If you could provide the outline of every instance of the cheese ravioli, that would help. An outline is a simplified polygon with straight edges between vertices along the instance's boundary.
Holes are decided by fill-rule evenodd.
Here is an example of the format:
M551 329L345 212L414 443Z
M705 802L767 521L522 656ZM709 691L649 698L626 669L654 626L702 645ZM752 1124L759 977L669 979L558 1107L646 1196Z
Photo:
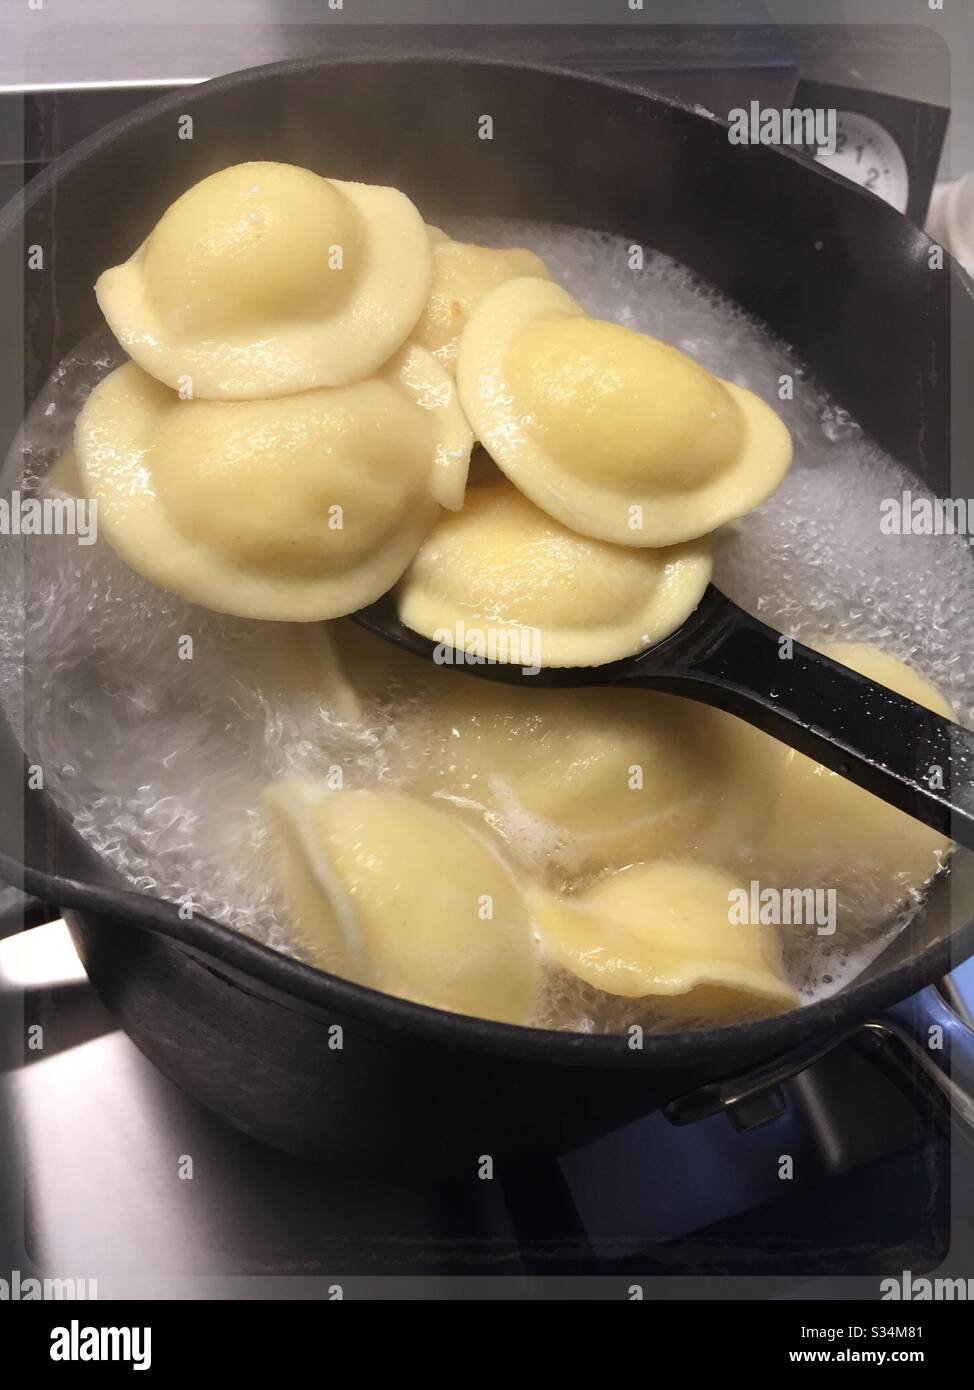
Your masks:
M481 815L504 837L510 854L536 869L537 841L525 827L539 831L546 856L570 873L597 870L676 853L693 854L712 864L749 870L778 791L782 746L735 716L692 700L649 690L536 688L529 678L516 685L479 680L433 665L345 620L333 624L338 660L369 719L397 719L398 774L429 794Z
M797 751L779 745L781 765L777 803L759 853L770 878L788 884L839 884L840 898L870 900L873 912L881 907L890 912L911 894L921 889L944 864L953 846L945 836ZM836 642L816 644L822 654L945 718L955 719L953 708L935 687L900 660L869 644Z
M397 791L332 791L310 778L289 778L268 788L264 802L275 833L282 883L288 904L319 965L343 977L436 1008L512 1023L527 1023L537 1008L539 973L529 919L521 894L502 861L487 844L450 813Z
M798 1006L798 995L783 978L780 948L774 927L732 920L731 906L746 890L728 873L700 864L680 861L662 861L633 865L598 882L589 892L577 898L563 898L538 889L528 895L542 942L554 963L607 994L668 1005L682 1017L733 1018L749 1012L773 1014Z
M437 642L524 666L570 667L598 665L638 653L674 632L697 606L711 577L710 543L703 539L664 549L636 551L579 535L544 513L506 481L470 488L462 510L441 520L425 540L396 591L399 614L405 625Z
M429 299L411 336L412 340L431 352L453 372L455 368L460 338L475 305L492 289L513 279L527 277L548 278L548 273L542 261L533 253L521 248L496 249L453 240L436 228L430 228L432 255L432 286Z
M431 280L431 245L421 215L407 197L396 189L324 178L306 169L284 163L250 162L223 169L198 182L170 206L131 259L101 274L95 287L99 305L118 341L142 368L175 390L191 382L194 396L218 399L251 399L285 395L322 386L344 385L371 376L400 348L415 325L428 298Z
M659 547L697 538L755 508L777 488L791 463L790 433L773 410L750 391L714 377L678 349L625 327L588 317L568 293L550 281L530 277L509 282L488 294L474 309L460 343L457 378L461 401L476 435L511 481L549 515L581 534L630 547Z
M116 370L94 389L79 418L74 442L86 494L97 500L99 520L109 541L130 566L149 580L206 607L251 618L310 621L342 615L374 601L400 578L439 513L439 501L454 503L462 493L472 439L446 371L419 347L407 346L377 378L268 401L184 401L131 363Z

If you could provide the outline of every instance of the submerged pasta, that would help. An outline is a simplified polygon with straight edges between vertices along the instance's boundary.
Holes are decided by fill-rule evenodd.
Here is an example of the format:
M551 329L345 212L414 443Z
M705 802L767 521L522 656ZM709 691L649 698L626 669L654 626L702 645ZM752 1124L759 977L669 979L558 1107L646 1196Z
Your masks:
M527 276L547 278L547 271L543 263L534 253L520 248L496 249L455 241L435 228L431 228L432 262L432 285L428 302L411 336L413 341L430 351L450 369L454 369L461 335L473 308L490 290L513 279Z
M756 733L731 716L685 700L653 692L589 690L533 690L444 678L428 705L435 750L417 774L445 794L480 806L517 854L525 818L554 834L544 836L550 859L571 870L603 869L676 852L697 853L711 863L731 864L749 852L765 826L773 795L765 771L772 761Z
M99 518L108 539L126 562L154 583L208 607L248 617L307 622L350 612L378 598L401 576L439 512L438 499L454 504L463 484L472 441L447 374L424 350L410 345L376 378L342 388L326 388L276 400L235 402L183 401L131 363L116 370L95 389L79 417L75 449L86 492L97 500Z
M695 863L661 861L634 865L606 878L579 899L560 898L537 889L528 896L545 949L559 966L606 993L636 999L678 1002L681 1014L718 1018L745 1012L776 1013L798 1005L797 995L782 979L779 945L773 927L732 921L731 909L736 894L746 891L729 874Z
M411 783L485 817L507 842L509 853L533 866L537 836L524 843L525 818L543 838L547 857L567 870L600 869L677 852L698 854L708 862L729 866L747 860L767 823L780 765L780 746L733 716L695 702L656 692L594 689L550 690L475 680L451 670L438 670L349 622L335 624L338 652L365 710L400 718L399 744Z
M292 777L267 789L264 802L276 834L280 872L290 907L317 963L341 976L414 1001L449 1010L512 1023L526 1023L536 1009L539 980L536 953L522 896L502 861L486 843L446 811L394 791L328 791L314 779Z
M475 432L512 482L552 517L581 534L631 547L657 547L697 538L755 508L776 489L791 464L790 434L774 411L750 391L714 377L678 349L619 325L589 318L565 291L549 281L527 278L509 282L488 294L474 309L460 343L457 378L461 401Z
M795 750L779 745L781 764L776 808L760 848L761 859L775 880L790 884L844 884L860 893L890 895L889 911L912 892L922 888L942 865L953 844L948 838ZM823 654L948 719L955 718L951 706L930 683L894 657L868 644L836 643L818 645Z
M396 189L327 179L295 165L256 161L223 169L190 188L169 207L130 260L103 272L95 286L99 305L121 345L145 370L175 390L188 378L197 397L228 399L265 398L319 387L344 385L372 375L406 340L427 302L431 279L431 246L422 218L408 198Z
M401 621L425 636L471 653L515 662L523 666L593 666L632 655L670 635L697 606L711 576L710 544L702 539L666 549L637 551L580 536L546 515L506 481L470 489L463 510L441 520L424 542L396 591Z

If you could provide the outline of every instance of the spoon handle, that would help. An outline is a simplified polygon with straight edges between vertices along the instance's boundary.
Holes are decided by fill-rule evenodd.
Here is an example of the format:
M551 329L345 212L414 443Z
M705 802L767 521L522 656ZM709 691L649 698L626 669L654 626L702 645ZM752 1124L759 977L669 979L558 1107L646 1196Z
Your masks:
M629 667L621 683L663 690L700 700L736 715L966 847L974 849L974 733L877 684L768 627L711 586L698 609L679 632Z

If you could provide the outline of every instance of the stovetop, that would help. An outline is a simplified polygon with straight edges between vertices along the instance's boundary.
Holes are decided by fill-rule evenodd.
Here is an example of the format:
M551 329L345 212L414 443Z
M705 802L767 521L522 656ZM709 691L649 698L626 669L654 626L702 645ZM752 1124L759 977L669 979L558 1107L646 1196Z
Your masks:
M960 1234L970 1238L974 1208L974 1167L964 1146L950 1143L939 1104L918 1085L904 1091L857 1045L844 1045L786 1085L784 1115L750 1132L737 1132L723 1115L678 1128L657 1113L539 1170L491 1182L413 1184L396 1176L393 1142L389 1170L379 1177L328 1169L288 1157L236 1132L167 1082L115 1026L87 982L63 922L58 921L0 941L0 1008L8 1025L23 1005L20 1027L2 1032L21 1041L4 1060L0 1091L23 1158L20 1193L9 1190L0 1268L36 1267L53 1277L96 1278L100 1296L324 1296L328 1286L462 1295L489 1279L495 1291L587 1285L611 1297L634 1284L694 1297L840 1296L875 1297L884 1274L939 1268Z

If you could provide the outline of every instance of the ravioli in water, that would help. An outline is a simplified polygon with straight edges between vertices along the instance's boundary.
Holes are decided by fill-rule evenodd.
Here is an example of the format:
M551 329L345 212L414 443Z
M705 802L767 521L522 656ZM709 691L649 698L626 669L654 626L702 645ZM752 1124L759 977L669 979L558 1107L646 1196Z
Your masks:
M535 867L539 845L548 859L571 872L612 867L673 853L695 853L709 863L748 868L771 811L780 770L780 746L737 718L693 701L651 691L553 690L478 681L439 670L346 621L334 625L339 660L364 707L366 719L411 712L408 720L398 719L397 750L402 776L432 795L483 816L507 843L509 854Z
M437 228L430 228L432 251L432 286L428 302L411 336L412 340L431 352L450 369L454 369L461 335L473 308L490 290L515 278L528 277L547 278L548 274L543 262L532 252L521 248L495 249L452 240Z
M780 746L783 769L777 803L760 855L775 880L789 884L839 885L840 902L853 896L868 902L872 914L881 903L888 912L932 879L952 848L951 840L795 750ZM904 663L869 644L816 644L821 653L947 719L956 718L950 704L933 686Z
M527 912L520 893L503 863L486 844L450 813L395 791L327 791L312 778L292 778L276 784L265 792L265 805L275 831L281 877L288 904L319 965L343 977L426 1005L504 1022L526 1023L536 1011L540 975Z
M510 480L548 514L579 533L630 547L657 547L697 538L755 508L778 487L790 464L792 451L789 431L771 408L748 390L713 377L689 357L669 345L616 324L590 318L564 290L549 281L529 277L500 286L476 305L461 339L457 368L459 396L475 433Z
M307 622L349 613L375 600L399 579L439 512L438 501L454 504L461 496L472 439L446 371L421 349L410 345L394 358L381 376L357 384L268 401L222 402L181 399L130 363L118 369L95 388L79 417L74 441L86 495L97 499L99 521L109 542L130 566L152 582L209 608L252 618Z
M693 863L661 861L634 865L608 877L579 899L559 898L537 889L528 895L544 948L558 965L594 987L612 995L669 1004L684 1017L733 1018L749 1012L773 1014L798 1006L798 994L782 979L780 947L773 927L730 920L734 894L744 891L734 878L719 870Z
M604 869L677 852L698 853L710 862L732 864L747 857L765 827L774 794L764 739L739 720L691 701L655 692L590 690L539 690L443 677L427 698L428 751L415 775L440 795L478 806L508 842L512 856L521 853L527 822L542 835L548 858L569 870ZM527 860L536 853L534 838L528 831Z
M257 162L232 166L201 180L172 204L131 259L102 273L95 287L100 307L119 342L142 368L176 390L189 380L194 396L215 399L252 399L286 395L316 387L344 385L373 375L407 339L428 300L431 280L431 246L423 220L411 201L397 189L326 179L306 169L281 163Z
M635 654L672 633L697 606L711 576L710 543L704 539L665 549L635 551L578 535L545 514L506 481L470 488L462 511L442 519L425 540L396 591L399 614L405 624L425 636L473 654L525 666L568 667L598 665Z

